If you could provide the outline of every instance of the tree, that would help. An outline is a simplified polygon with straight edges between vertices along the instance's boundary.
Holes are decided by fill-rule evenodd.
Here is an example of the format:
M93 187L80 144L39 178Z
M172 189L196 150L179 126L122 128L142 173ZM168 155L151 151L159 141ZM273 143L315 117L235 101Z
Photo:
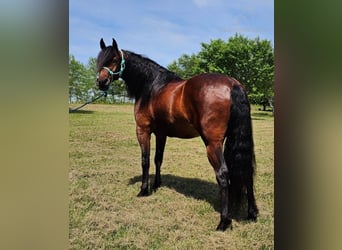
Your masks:
M69 55L69 102L76 102L84 100L84 96L86 89L87 74L86 69L84 65L77 61L73 55Z
M273 99L274 91L273 87L274 83L274 53L270 41L257 39L249 39L237 34L233 37L229 38L227 42L220 39L213 40L209 43L201 43L202 48L200 52L191 56L183 55L176 61L175 61L168 66L169 69L177 73L182 77L187 78L196 74L208 72L219 73L228 75L234 77L245 85L252 103L265 104L265 100Z
M190 78L192 76L200 72L199 65L199 59L197 55L193 54L189 56L189 55L184 54L176 61L175 61L168 66L168 69L174 72L184 79Z
M96 86L97 65L96 58L92 57L90 57L87 64L86 68L88 79L86 86L87 86L88 90L88 94L92 97L99 94L99 91L97 87Z

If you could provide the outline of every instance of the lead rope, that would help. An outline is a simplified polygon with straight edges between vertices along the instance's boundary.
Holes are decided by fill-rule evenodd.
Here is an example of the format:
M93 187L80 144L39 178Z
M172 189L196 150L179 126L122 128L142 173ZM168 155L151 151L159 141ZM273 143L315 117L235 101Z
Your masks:
M89 104L97 100L102 97L106 97L107 96L107 92L105 91L103 92L102 92L99 96L95 98L90 101L88 101L80 106L73 109L70 109L69 107L69 113L75 112L76 111L80 109L88 104Z

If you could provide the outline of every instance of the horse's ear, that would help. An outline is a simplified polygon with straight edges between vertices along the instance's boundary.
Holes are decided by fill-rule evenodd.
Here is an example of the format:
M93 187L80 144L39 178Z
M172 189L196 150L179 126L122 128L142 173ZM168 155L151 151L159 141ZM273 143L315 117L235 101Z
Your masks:
M116 41L113 37L112 41L113 39L112 45L115 50L118 51L118 46Z
M100 46L102 50L105 48L106 48L106 46L103 40L103 38L101 38L100 42Z

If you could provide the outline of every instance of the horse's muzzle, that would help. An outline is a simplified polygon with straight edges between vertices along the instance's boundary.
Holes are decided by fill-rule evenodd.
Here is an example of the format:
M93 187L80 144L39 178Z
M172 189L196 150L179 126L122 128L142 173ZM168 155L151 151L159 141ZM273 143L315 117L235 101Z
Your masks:
M97 79L96 84L100 90L105 91L107 91L111 82L111 81L108 77L107 79L101 80Z

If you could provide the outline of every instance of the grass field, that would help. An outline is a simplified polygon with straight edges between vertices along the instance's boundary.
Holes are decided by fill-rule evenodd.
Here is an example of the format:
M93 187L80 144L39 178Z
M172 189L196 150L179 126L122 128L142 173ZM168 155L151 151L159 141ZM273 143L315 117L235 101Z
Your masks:
M263 112L254 107L252 114L257 170L255 178L255 187L256 199L260 214L257 222L241 222L233 221L233 229L225 232L216 232L215 229L219 221L219 207L218 188L213 170L207 159L204 145L200 138L185 140L168 138L161 172L162 176L162 187L150 196L141 198L135 197L140 189L141 170L140 151L136 138L132 105L88 105L79 112L70 114L70 161L69 184L70 195L69 212L69 236L71 249L274 249L274 119L270 112ZM154 178L154 137L152 137L151 166L150 173L152 183Z

